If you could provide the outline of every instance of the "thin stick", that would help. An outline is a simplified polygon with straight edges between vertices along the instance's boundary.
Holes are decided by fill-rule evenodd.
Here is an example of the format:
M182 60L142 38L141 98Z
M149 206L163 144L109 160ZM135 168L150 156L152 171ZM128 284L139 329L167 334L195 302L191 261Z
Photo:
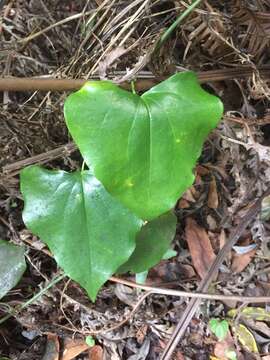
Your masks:
M0 91L70 91L80 89L86 82L97 78L95 75L87 80L85 79L61 79L41 77L24 78L8 77L0 78ZM197 74L199 82L202 83L240 78L246 78L252 76L254 69L244 65L243 67L214 70L199 72ZM166 77L161 77L155 78L154 76L151 78L140 78L139 76L136 82L136 89L138 92L146 90L157 84L159 82L166 79ZM258 67L258 71L260 72L260 76L270 78L270 66L268 65ZM131 89L130 83L124 82L118 85L127 90Z
M146 285L142 285L134 282L119 278L115 277L110 277L110 281L117 283L151 292L153 294L159 294L171 296L183 297L199 299L214 300L221 300L219 301L229 300L236 301L244 303L263 303L270 302L270 296L253 297L247 296L229 295L215 294L211 294L199 292L191 292L164 288L154 287Z
M270 296L251 297L247 296L225 295L216 294L196 293L178 290L169 289L149 286L147 285L142 285L134 282L119 278L115 277L110 277L110 281L132 287L141 289L147 292L143 297L139 303L147 296L151 294L158 294L181 297L193 298L197 299L218 300L229 300L238 301L244 303L263 303L270 302ZM32 304L44 294L53 286L59 282L66 277L65 273L55 277L49 284L36 294L30 299L21 305L14 309L13 309L6 315L0 319L0 324L4 323L7 320L13 316L17 316L20 312L28 306ZM131 315L120 323L121 325L128 321L137 308L136 306L131 313Z
M49 161L51 161L60 157L63 157L69 155L74 152L77 148L75 144L71 142L54 149L50 150L46 152L21 160L18 161L7 165L2 168L3 175L13 176L17 174L20 170L21 168L34 164L43 164Z

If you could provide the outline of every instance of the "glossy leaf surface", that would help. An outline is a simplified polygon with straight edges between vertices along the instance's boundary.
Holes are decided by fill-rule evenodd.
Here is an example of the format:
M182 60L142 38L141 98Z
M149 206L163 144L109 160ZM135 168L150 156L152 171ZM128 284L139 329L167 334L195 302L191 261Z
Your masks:
M116 271L118 267L126 261L134 250L136 234L139 230L142 222L108 193L97 179L88 171L69 173L62 171L50 171L37 166L33 166L24 169L21 173L21 189L25 202L23 214L23 219L28 228L49 246L54 255L57 262L64 270L66 274L79 283L86 289L91 299L95 299L97 292L104 282Z
M25 251L24 247L14 245L4 240L0 240L0 299L10 290L17 284L26 269L26 265L24 255L24 251Z
M64 107L66 123L88 166L92 168L96 177L101 181L107 190L141 218L150 220L170 210L181 195L193 182L194 178L192 170L201 152L203 142L211 130L215 128L222 114L223 108L222 104L218 98L207 93L200 86L194 73L190 72L177 74L162 82L140 96L126 91L108 81L95 81L86 83L79 91L70 95L67 99Z
M141 273L146 271L157 264L163 257L167 252L174 237L176 230L176 219L175 215L171 213L168 213L153 220L145 225L137 236L136 241L136 246L135 250L132 254L127 263L120 267L119 272L123 273L129 271L136 273Z

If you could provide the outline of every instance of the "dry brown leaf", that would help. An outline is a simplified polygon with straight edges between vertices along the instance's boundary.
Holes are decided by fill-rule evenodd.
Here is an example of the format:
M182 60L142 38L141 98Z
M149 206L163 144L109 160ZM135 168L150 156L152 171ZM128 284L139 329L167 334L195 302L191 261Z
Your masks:
M210 215L207 215L206 219L208 226L211 231L215 231L217 228L217 223L215 218L209 214Z
M99 62L99 75L101 80L107 79L107 69L118 59L126 52L126 49L123 47L117 47L111 51L106 55L104 60Z
M185 360L185 359L183 355L180 351L177 351L174 356L174 359L177 360Z
M64 349L63 353L62 360L71 360L89 348L89 347L85 342L85 341L79 339L75 340L71 339L65 339L64 344Z
M226 235L224 229L222 229L220 234L219 237L219 249L221 250L224 246L226 242Z
M148 330L148 325L146 324L144 325L143 325L137 330L136 335L136 339L139 344L142 344L144 341L146 334Z
M186 264L181 264L181 266L183 273L183 277L186 279L190 279L195 277L196 275L194 268L190 265Z
M204 176L209 174L209 169L208 169L205 167L201 165L197 165L196 168L196 173L200 175L200 176Z
M196 202L196 201L191 190L191 188L190 188L183 194L182 199L184 199L189 202L193 202L192 203Z
M219 204L219 202L217 190L216 181L214 176L212 176L212 179L210 183L208 195L208 199L207 203L209 208L213 209L217 209Z
M251 261L253 257L254 257L256 253L256 249L255 249L245 254L237 255L239 254L234 254L233 257L232 264L231 268L233 272L238 273L242 272L248 265Z
M52 333L48 333L47 336L47 340L45 352L42 358L42 360L59 360L59 351L60 349L58 336L57 335Z
M191 255L193 264L197 272L202 279L205 276L207 272L215 258L215 255L209 238L204 228L203 228L196 223L196 221L191 218L187 218L185 232L186 238Z
M221 360L228 360L228 355L227 357L228 351L235 351L234 342L233 338L230 333L228 333L225 339L216 343L214 349L214 355Z
M100 345L96 345L91 348L90 348L88 352L89 356L89 360L102 360L103 358L103 349Z
M161 261L158 265L157 264L154 268L150 269L147 280L147 285L156 286L158 283L177 282L181 279L187 279L192 278L196 276L196 274L192 266L185 264L181 264L177 261L170 260Z
M179 202L178 204L178 208L182 209L186 209L190 207L190 206L189 202L185 199L182 198Z

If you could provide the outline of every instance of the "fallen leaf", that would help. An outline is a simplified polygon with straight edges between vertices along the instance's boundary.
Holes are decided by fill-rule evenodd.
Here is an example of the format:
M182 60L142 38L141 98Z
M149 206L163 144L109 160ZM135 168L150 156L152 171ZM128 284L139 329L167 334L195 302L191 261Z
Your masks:
M190 206L189 202L185 199L181 198L183 199L180 199L180 200L177 206L178 206L179 209L186 209L190 207Z
M183 355L180 351L177 351L174 356L174 359L177 360L185 360L185 359Z
M240 316L247 319L252 319L260 321L270 321L270 312L263 308L257 307L247 307L240 311ZM233 317L237 315L239 311L240 310L234 309L232 309L228 311L227 315L231 317Z
M243 254L239 255L235 253L233 256L232 264L231 269L233 272L238 273L242 272L249 264L252 260L256 253L256 249L255 249Z
M18 246L6 241L0 239L0 299L5 296L7 292L13 288L18 283L26 269L25 257L24 256L25 248L21 246Z
M89 360L102 360L103 358L103 348L101 346L97 345L93 346L91 349L90 348L88 352L89 356Z
M200 175L201 176L205 176L209 174L209 169L208 169L205 167L201 165L197 165L196 168L196 173Z
M231 248L239 255L242 255L247 253L255 249L256 249L257 245L255 244L251 244L244 246L239 246L235 245Z
M142 345L135 354L129 357L128 359L131 360L145 360L148 355L150 348L150 341L149 339L145 339L144 343Z
M122 302L132 307L137 303L137 298L135 294L134 293L133 289L122 284L116 284L115 289L114 287L114 292L118 299Z
M127 50L123 47L117 47L111 51L106 55L104 60L99 62L99 75L101 80L103 80L107 78L106 72L107 74L107 69L112 65L114 61L121 57Z
M216 343L214 349L214 354L218 359L227 360L228 358L228 353L237 351L235 349L233 337L231 336L230 332L228 332L226 338L223 340Z
M186 264L181 264L181 266L183 273L183 277L186 279L194 278L196 275L194 268L190 265Z
M261 216L263 221L265 221L269 220L270 216L270 196L265 197L262 201Z
M48 333L47 336L47 341L46 345L45 352L41 360L59 360L59 349L60 349L58 336L57 335L52 333Z
M228 345L226 342L227 341L219 341L221 342L217 342L215 346L214 351L216 357L221 360L228 360L228 356L227 355L229 351L233 351Z
M187 201L192 203L196 202L196 201L191 190L191 188L187 189L186 191L181 198L181 199L185 199ZM195 191L194 189L193 193Z
M198 174L197 174L195 178L195 184L190 188L190 192L192 195L194 199L194 203L199 198L200 194L200 193L197 189L197 188L199 185L199 183L202 183L201 178Z
M239 325L233 327L233 331L234 331L239 341L247 351L254 353L259 353L256 342L253 335L243 324L239 324Z
M85 342L84 340L79 339L75 340L71 339L65 339L64 344L64 348L62 360L71 360L89 348L89 347Z
M214 217L210 215L206 215L208 216L206 218L209 229L213 231L216 230L217 226L217 223Z
M220 234L219 237L219 249L221 250L226 243L226 235L224 229L222 229Z
M193 264L198 274L202 279L206 275L211 265L215 258L215 255L209 238L204 228L203 228L196 223L196 221L191 218L187 218L185 232L186 238L191 255Z
M142 344L144 341L146 334L148 330L148 325L146 324L144 325L143 325L137 330L136 335L136 339L139 344Z
M158 283L177 282L181 279L187 279L192 278L196 276L196 274L192 266L185 264L181 264L177 261L169 260L171 261L162 261L157 265L149 271L149 274L147 280L147 284L151 286L157 285Z
M244 323L249 328L253 330L253 333L255 340L259 343L261 339L264 344L266 340L268 342L269 342L270 336L270 330L269 326L265 323L260 321L256 321L252 319L246 319L245 318Z
M212 179L209 186L208 197L207 203L209 208L213 209L217 209L219 204L219 202L217 190L216 181L214 176L212 176Z

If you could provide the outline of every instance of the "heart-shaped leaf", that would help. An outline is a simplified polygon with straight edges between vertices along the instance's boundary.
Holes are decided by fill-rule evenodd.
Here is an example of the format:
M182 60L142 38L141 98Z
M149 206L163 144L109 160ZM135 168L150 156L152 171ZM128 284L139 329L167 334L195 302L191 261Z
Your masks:
M228 321L224 320L215 319L211 319L209 322L209 326L211 330L216 336L220 341L223 340L224 340L228 333L229 329L229 325Z
M0 240L0 299L11 289L17 284L26 269L26 265L24 255L25 250L24 247L14 245L4 240Z
M127 262L121 266L118 272L123 273L129 271L136 273L141 273L146 271L157 264L161 260L168 249L172 241L176 231L176 224L177 220L175 215L170 212L155 219L143 226L141 230L138 234L136 240L136 248Z
M170 210L181 195L192 183L194 179L192 171L197 159L201 152L202 145L209 132L216 126L222 114L223 108L221 101L216 97L209 94L201 88L194 73L186 72L177 74L154 87L140 96L126 91L108 81L95 81L86 83L79 91L70 95L67 99L64 107L66 123L88 166L92 168L96 177L100 180L108 191L141 218L150 220Z
M107 192L99 181L88 171L69 173L62 171L50 171L37 166L31 166L21 171L21 189L25 202L23 214L23 219L28 228L49 246L54 255L57 262L64 270L66 274L79 283L86 289L91 299L95 300L97 292L104 282L129 258L135 247L135 237L142 224L140 220Z

